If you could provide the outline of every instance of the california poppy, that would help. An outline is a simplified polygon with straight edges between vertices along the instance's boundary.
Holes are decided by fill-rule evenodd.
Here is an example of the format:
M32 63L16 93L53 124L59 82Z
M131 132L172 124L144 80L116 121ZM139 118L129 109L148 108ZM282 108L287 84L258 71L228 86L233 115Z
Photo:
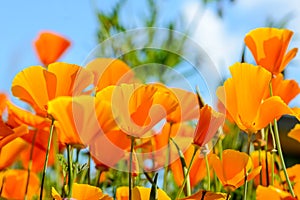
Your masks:
M205 159L198 154L197 154L192 164L191 169L189 175L190 180L190 184L192 188L196 186L206 175L207 174L206 169ZM175 162L171 163L170 167L176 184L179 186L181 186L184 180L184 175L182 169L182 165L180 159L178 158ZM184 153L184 158L187 166L189 166L191 161L194 150L194 145L190 145L190 146ZM208 156L210 159L210 154Z
M48 103L48 111L51 116L56 120L55 125L57 129L59 143L63 145L67 144L71 144L88 145L98 134L102 134L110 131L115 129L116 125L112 117L110 104L108 102L102 101L91 96L83 95L84 96L72 97L60 97L56 98Z
M103 194L103 193L101 189L87 184L82 184L74 183L73 185L72 196L71 194L72 199L89 200L113 200L113 198L108 196L109 195ZM65 198L62 198L56 190L52 187L52 193L51 191L52 197L56 200L62 200Z
M225 106L230 115L241 130L243 130L248 133L255 133L259 130L265 127L275 119L279 118L284 114L292 113L292 111L283 101L279 96L273 96L264 100L265 93L269 88L269 84L271 80L271 75L268 71L261 67L252 65L247 63L237 63L230 67L232 78L227 79L224 84L224 86L220 86L217 90L217 95L219 99Z
M259 151L255 151L251 153L251 156L254 168L261 166L261 174L262 182L260 182L260 176L256 176L254 180L255 185L258 185L267 186L268 180L271 180L271 173L272 156L270 152L267 153L267 158L266 157L266 153L263 151L262 151L259 156ZM275 174L278 173L276 166L274 166L274 172ZM268 166L265 164L268 163ZM260 156L260 161L259 159ZM269 171L266 170L268 169ZM267 161L265 160L267 159Z
M288 134L288 136L298 141L299 143L300 141L300 124L296 124L294 128L291 130L290 131Z
M272 88L273 96L279 96L287 105L293 99L300 93L300 88L298 84L295 80L285 80L282 74L280 72L276 77L272 78ZM268 91L266 91L266 97L268 97L270 96L270 92Z
M11 169L0 173L0 186L2 192L0 196L6 198L11 199L24 199L27 182L28 172L27 170L19 170ZM33 197L38 195L39 193L40 185L39 187L40 182L38 176L34 173L30 173L30 177L28 187L27 196L29 199L33 199Z
M141 84L122 84L119 86L109 86L97 93L96 98L103 99L111 102L112 106L113 116L116 121L118 126L122 131L131 136L137 137L141 137L150 130L168 114L175 110L178 105L177 100L173 98L164 90L160 90L156 85L152 84L145 85Z
M253 168L253 164L251 159L250 158L246 153L237 151L235 150L227 149L222 152L222 160L221 160L214 154L211 155L211 159L212 165L217 176L225 189L225 190L229 191L233 191L241 186L245 183L245 178L247 175L247 181L251 180L260 173L261 167L259 167Z
M274 200L295 200L298 198L293 198L290 193L287 192L273 186L264 187L259 185L256 191L256 199L259 200L271 199Z
M58 61L58 60L67 49L70 46L71 42L66 38L56 33L47 31L44 31L39 34L37 39L34 42L34 47L35 45L36 52L41 62L46 66L47 66L52 63Z
M150 196L151 188L148 188L137 186L133 188L132 193L132 199L137 200L149 200L150 198ZM128 200L129 196L128 189L129 188L124 186L122 187L117 188L116 195L116 200ZM171 199L163 190L159 189L157 189L157 200L171 200Z
M6 94L2 93L0 93L0 116L2 116L2 114L5 108L6 108L6 104L7 98Z
M209 106L206 104L205 106L200 109L200 114L195 132L193 143L194 144L200 147L201 147L208 143L214 136L219 128L224 122L224 115L215 111Z
M122 83L129 83L133 82L134 74L130 67L122 61L118 59L108 58L96 58L90 62L86 65L86 69L92 71L94 75L94 84L96 88L96 92L97 92L103 89L108 86L113 85L118 85Z
M245 43L252 53L254 57L257 64L263 67L269 71L273 74L276 75L282 72L290 61L296 56L298 49L294 48L287 53L286 53L288 46L293 34L293 32L287 29L267 28L257 28L247 33L245 39Z
M37 114L44 117L47 116L47 102L59 96L77 96L84 93L84 89L86 89L92 83L93 79L93 74L85 69L79 66L73 64L63 63L53 63L49 65L47 70L40 66L32 66L25 69L17 74L14 79L11 88L13 95L28 103L33 107Z
M182 200L200 200L198 199L205 200L226 200L230 198L228 197L227 199L228 194L224 193L216 192L217 193L203 190L199 190L199 191L192 195L184 198L179 199Z

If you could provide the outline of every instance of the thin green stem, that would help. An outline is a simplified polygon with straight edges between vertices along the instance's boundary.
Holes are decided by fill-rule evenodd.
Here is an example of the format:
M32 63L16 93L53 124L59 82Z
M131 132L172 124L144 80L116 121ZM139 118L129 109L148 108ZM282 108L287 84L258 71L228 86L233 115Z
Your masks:
M208 154L206 151L204 154L205 163L206 163L207 177L207 183L208 181L207 185L208 183L207 190L210 191L210 169L208 159L207 153Z
M265 130L265 140L266 144L264 149L265 153L265 157L266 171L266 183L268 187L269 185L269 181L270 183L269 178L269 171L268 156L268 133L269 131L268 128L266 132Z
M288 175L285 163L283 156L279 134L278 128L277 119L274 119L274 135L277 148L280 160L284 173L289 190L293 197L295 197L295 193L294 193L292 185ZM272 79L271 80L269 84L270 94L270 96L273 96Z
M293 197L295 197L295 193L294 193L292 185L288 175L285 163L283 156L282 149L281 150L281 145L280 141L278 128L277 124L277 120L275 118L274 123L274 131L276 144L277 148L281 163L285 176L288 186L289 190Z
M73 169L72 154L71 145L68 144L67 146L67 150L68 166L68 185L69 189L68 196L70 198L72 197L72 193L73 179Z
M25 191L25 195L24 200L27 200L28 190L28 189L30 178L31 171L32 167L32 163L34 148L35 142L36 140L37 130L35 130L34 133L32 140L31 148L30 152L30 156L28 166L28 171L27 169L28 173L27 178Z
M275 156L276 152L277 152L276 147L275 137L274 132L272 126L272 124L270 124L269 129L271 133L272 137L273 144L273 148L271 152L271 184L269 184L273 186L274 185L275 171L274 173L275 158L274 160Z
M43 196L43 191L45 179L47 168L47 166L49 158L49 153L51 145L52 138L54 127L54 120L55 122L54 118L52 118L52 122L51 123L49 136L48 141L46 152L46 154L43 170L41 185L40 196L40 200L42 200Z
M248 177L247 172L245 172L246 174L245 173L244 186L244 192L243 196L244 194L243 200L247 200L247 194L248 186L247 175Z
M131 138L131 144L130 151L129 170L129 177L128 181L129 185L129 200L132 200L132 190L133 186L132 179L132 166L133 156L133 152L135 139L132 135Z
M182 187L180 187L175 199L178 199L179 198L186 183L188 178L188 175L191 169L191 167L195 158L195 156L199 148L199 147L195 145L194 147L194 151L192 156L191 161L189 165L186 174L185 172L184 180L181 186Z

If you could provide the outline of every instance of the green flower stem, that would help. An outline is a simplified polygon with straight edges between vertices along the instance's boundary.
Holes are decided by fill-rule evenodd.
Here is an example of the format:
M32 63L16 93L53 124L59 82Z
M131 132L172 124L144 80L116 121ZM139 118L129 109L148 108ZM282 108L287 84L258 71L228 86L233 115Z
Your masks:
M133 156L133 152L135 139L132 135L131 138L131 144L130 151L129 170L129 177L128 181L129 185L129 200L132 200L132 191L133 187L132 178L132 166Z
M274 171L275 156L277 151L276 149L276 145L274 132L272 126L272 124L270 124L270 128L269 129L271 133L272 137L273 144L273 148L271 152L271 184L269 184L273 186L274 184L275 173Z
M30 178L31 171L32 167L32 163L34 148L35 142L36 140L37 130L35 130L34 133L31 146L30 155L28 166L28 171L27 169L28 173L27 178L25 191L25 195L24 200L27 200L28 190L28 189Z
M294 193L292 185L287 172L283 155L281 147L281 143L280 141L278 128L277 119L274 119L274 133L275 141L277 148L280 159L280 160L284 173L289 190L293 197L295 197L295 193ZM270 94L270 96L273 96L272 79L271 80L269 84Z
M243 200L247 200L247 194L248 186L247 175L248 177L247 173L247 171L245 176L244 183L244 195L243 193L244 197L243 195Z
M292 185L288 175L284 160L282 151L281 146L279 135L278 127L276 118L274 121L274 128L275 140L277 148L281 163L283 170L285 175L286 181L288 185L289 190L293 197L295 197L295 193L294 193Z
M67 146L67 150L68 166L68 184L69 188L68 197L72 197L72 193L73 179L73 169L72 154L71 145L68 144Z
M211 183L210 178L210 169L208 159L207 153L208 155L207 148L204 153L204 157L206 166L207 174L207 180L208 184L207 182L208 185L207 190L210 191L210 181Z
M40 196L40 200L42 200L43 196L43 191L45 179L47 167L48 162L49 158L49 153L51 145L52 138L54 127L54 120L55 122L54 118L52 118L52 122L51 123L49 136L48 141L46 152L46 154L43 170L41 185Z
M189 176L188 176L191 169L191 167L195 158L195 156L199 148L199 147L195 145L194 147L194 151L192 156L191 161L189 165L186 173L185 174L183 183L182 183L181 187L180 187L175 199L178 199L179 198L186 183Z

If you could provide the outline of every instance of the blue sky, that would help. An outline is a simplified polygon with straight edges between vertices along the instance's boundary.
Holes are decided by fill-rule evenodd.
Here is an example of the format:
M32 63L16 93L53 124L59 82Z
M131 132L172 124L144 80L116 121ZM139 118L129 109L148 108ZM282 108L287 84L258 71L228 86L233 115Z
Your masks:
M32 43L39 32L43 30L51 30L59 33L69 38L72 42L72 46L67 53L60 60L73 63L81 64L89 53L97 44L96 36L97 26L97 19L95 13L95 8L108 13L116 0L110 1L98 1L94 0L90 1L52 0L51 3L44 1L33 0L23 1L11 0L9 1L0 1L0 78L1 82L0 87L0 91L9 91L10 85L15 74L27 66L38 65L39 62L35 55ZM225 6L223 19L218 18L213 9L215 5L211 5L208 8L201 5L200 0L189 0L185 1L175 0L165 0L160 2L160 12L159 20L160 25L174 17L182 16L185 21L182 27L188 27L193 16L197 18L196 24L191 27L193 31L190 36L204 48L218 67L220 71L224 76L228 76L228 66L239 60L244 36L251 29L265 25L268 17L278 21L288 14L293 13L293 17L288 26L295 34L290 47L300 47L300 20L298 4L297 0L282 1L278 0L236 0L235 4ZM129 28L136 28L141 26L141 17L147 17L144 1L139 1L129 0L120 14L122 20ZM299 54L288 68L286 77L300 80ZM300 100L298 97L293 103L293 105L300 105Z

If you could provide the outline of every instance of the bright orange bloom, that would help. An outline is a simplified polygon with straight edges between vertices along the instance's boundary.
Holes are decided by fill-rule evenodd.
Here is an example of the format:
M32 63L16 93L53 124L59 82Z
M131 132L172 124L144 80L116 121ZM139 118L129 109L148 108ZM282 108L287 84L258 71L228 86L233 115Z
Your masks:
M204 157L200 157L200 154L196 154L195 158L191 167L190 174L189 172L190 183L192 188L194 187L207 175L205 161ZM182 169L182 165L180 159L178 158L175 162L171 163L170 167L174 177L175 183L179 186L181 186L183 182L184 178L184 177ZM194 145L190 145L190 146L184 153L184 158L187 166L189 166L191 161L194 150ZM210 153L208 157L210 161Z
M253 163L254 168L261 166L262 167L261 171L262 175L262 183L260 183L260 177L259 175L255 177L254 181L255 185L260 185L267 186L267 177L269 181L270 180L271 180L271 173L272 156L270 152L267 153L267 157L268 169L269 170L267 174L266 159L266 155L264 151L262 151L260 156L261 160L259 160L259 151L255 151L251 153L251 156ZM279 172L278 171L276 167L275 165L274 170L275 174Z
M269 83L271 80L271 75L268 71L261 67L245 63L237 63L230 67L232 78L227 79L222 87L217 88L217 95L220 101L223 103L233 119L240 129L248 133L255 133L259 130L265 127L275 119L279 118L284 114L292 113L292 111L283 101L279 96L275 96L265 99L264 98L266 91L269 90Z
M73 64L63 63L53 63L48 66L48 70L47 70L40 66L35 66L29 67L18 73L15 77L12 84L12 91L13 95L28 103L33 107L37 114L44 117L47 116L47 105L48 101L60 96L77 96L83 93L86 88L92 83L93 79L93 74L85 69L79 66Z
M133 188L132 193L132 199L137 200L149 200L150 198L150 196L151 188L148 188L137 186ZM129 199L129 195L128 191L129 191L128 187L124 186L117 188L116 195L116 200L127 200ZM171 199L163 190L159 189L157 191L157 200L171 200Z
M146 85L138 84L122 84L119 86L109 86L97 93L97 98L111 102L112 106L113 115L120 129L127 134L131 136L137 137L141 137L155 126L159 122L163 119L170 113L174 111L178 105L177 100L173 98L169 93L162 90L157 86L153 84Z
M2 197L10 199L24 199L27 180L28 172L27 170L15 170L11 169L0 173L0 188L2 188L1 198ZM33 173L30 173L30 177L28 186L28 190L27 195L28 199L33 199L33 197L38 195L39 193L40 187L40 183L39 179L37 175Z
M91 186L87 184L80 184L74 183L73 186L72 195L72 199L85 200L113 200L113 198L108 196L109 195L103 194L103 193L101 189L94 186ZM56 200L63 200L63 199L56 190L52 187L52 197Z
M44 31L46 32L41 32L38 37L34 42L35 48L36 48L36 52L41 62L46 66L47 66L52 63L58 61L58 60L61 56L67 49L70 45L71 43L69 40L62 36L52 32Z
M223 200L227 199L227 195L226 193L222 193L218 192L216 193L208 191L203 190L199 190L199 191L192 195L188 197L182 198L179 200L201 200L199 199L204 200Z
M60 97L56 98L48 103L48 110L49 114L53 116L55 120L55 127L57 128L58 136L59 143L63 145L68 144L76 144L83 145L83 141L85 145L90 145L96 137L111 130L115 129L116 125L112 117L110 104L108 102L102 101L91 96L87 96L83 96L73 97Z
M7 97L6 94L2 93L0 93L0 117L1 117L4 110L5 110L6 106Z
M289 179L294 182L300 182L300 164L296 164L292 166L288 168L287 167L287 172L289 176ZM282 172L281 170L280 175L283 179L284 180L285 180L284 176L285 177L283 170Z
M241 186L245 183L245 178L247 174L247 181L251 180L260 173L261 167L257 167L253 169L253 165L252 161L249 156L245 153L234 150L228 149L222 152L222 160L219 159L215 154L211 155L211 157L212 165L217 176L221 182L226 191L233 191Z
M282 74L280 73L274 78L272 78L272 86L273 96L279 96L287 105L293 99L300 93L300 88L298 84L295 80L286 80L282 79L284 78ZM266 93L266 98L270 96L270 92L268 90Z
M27 147L27 142L26 142L20 138L17 138L15 139L0 149L0 170L3 170L8 167L12 165L19 157L20 153L24 151Z
M200 147L201 147L208 143L214 136L219 128L224 122L224 115L215 111L209 106L206 104L205 106L200 109L200 114L197 126L195 132L193 143L194 144Z
M28 130L26 126L24 125L22 125L12 129L5 124L1 119L0 122L0 151L2 147L6 145L13 140L17 138L27 134L28 132Z
M252 53L254 57L257 64L265 68L273 74L276 75L282 72L290 61L296 56L298 49L294 48L287 53L286 53L288 46L293 34L293 32L287 29L267 28L257 28L247 33L245 39L245 43Z
M113 85L119 85L122 83L131 83L133 80L134 74L130 67L122 61L117 59L109 58L98 58L93 60L86 65L86 69L92 71L94 75L94 84L96 87L96 92L97 92L103 89L108 86Z
M299 143L300 141L300 124L296 124L294 128L288 133L288 136L298 141Z
M298 198L293 198L291 194L287 192L273 186L264 187L259 185L256 191L256 199L259 200L264 200L268 199L277 200L295 200Z

